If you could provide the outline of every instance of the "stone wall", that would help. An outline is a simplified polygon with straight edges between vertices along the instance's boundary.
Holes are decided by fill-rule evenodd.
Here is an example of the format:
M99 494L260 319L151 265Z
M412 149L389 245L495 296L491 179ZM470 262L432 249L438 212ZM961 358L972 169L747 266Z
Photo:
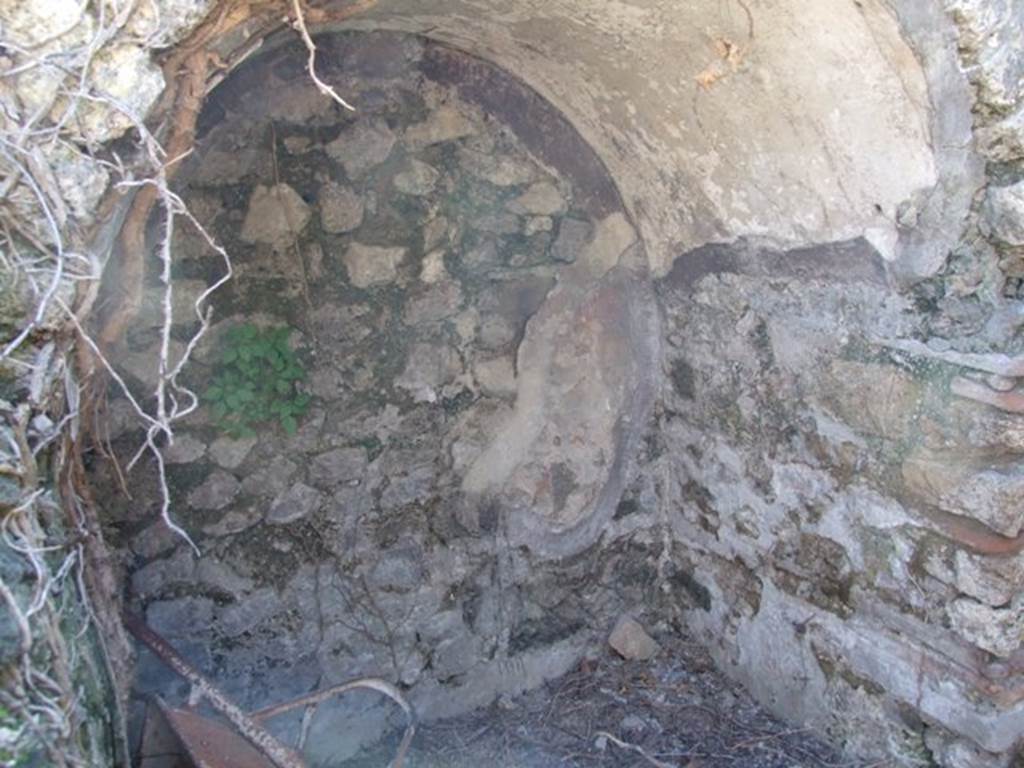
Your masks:
M421 33L494 62L523 80L564 113L605 162L639 228L654 272L666 273L676 255L709 242L759 235L790 246L867 235L900 273L911 277L935 273L955 240L979 170L967 150L970 135L969 94L958 71L948 23L937 5L906 3L916 9L907 25L923 35L922 66L883 2L756 3L674 2L580 4L569 0L511 5L490 0L409 3L387 0L345 25L366 28L386 27ZM941 112L928 109L930 98L947 105Z
M1014 220L1020 175L1019 130L1021 51L1003 36L1020 34L1020 4L951 3L961 63L974 90L973 131L987 170L962 238L940 276L898 293L887 282L885 265L864 238L785 252L750 237L681 254L658 288L666 320L665 391L656 423L671 458L662 494L687 576L677 596L690 625L701 626L724 669L731 669L776 710L814 723L858 752L897 755L910 765L927 753L944 766L1009 764L1024 727L1021 666L1024 608L1018 594L1024 575L1019 504L1020 448L1013 437L1022 427L1015 397L1019 316ZM915 15L896 8L928 70L927 29Z
M684 257L658 287L667 318L666 383L655 428L668 456L661 496L688 584L674 598L691 626L699 626L722 663L780 713L813 723L859 754L898 755L909 764L923 755L918 717L926 724L925 743L939 758L960 765L1004 765L1022 730L1019 691L1020 606L1016 594L1021 577L1020 522L1013 490L1016 474L1013 416L950 394L950 381L961 372L945 361L892 348L880 340L922 335L925 321L910 303L880 282L876 255L862 240L786 254L748 243L710 247ZM942 755L972 753L979 744L989 756L947 758ZM945 729L967 740L952 743Z
M569 10L549 5L542 24L524 7L511 10L500 29L491 26L488 3L468 3L464 13L382 4L364 24L420 30L501 63L561 108L605 161L640 229L657 285L664 335L663 389L647 444L662 445L636 481L653 543L666 525L676 534L659 562L679 572L675 585L687 626L701 626L723 662L782 714L812 721L861 754L888 752L911 764L928 754L951 766L1006 763L1021 731L1019 557L1014 363L998 356L1012 351L1020 321L1015 270L1020 50L1009 41L1020 27L1020 5L892 3L892 13L868 3L851 16L838 7L815 5L836 37L806 33L799 52L773 25L814 23L807 9L738 4L727 12L692 4L685 14L658 6L602 8L601 22L564 32L552 19ZM860 33L880 57L874 70L858 58L855 83L847 84L824 63L842 62ZM626 517L605 524L610 539L646 523ZM685 50L682 66L667 67L666 38ZM597 60L631 59L612 77ZM790 141L812 135L793 154ZM885 103L864 104L867 92ZM491 489L510 490L502 477Z
M439 617L450 608L455 626L437 628L438 659L478 657L480 688L458 694L471 703L558 672L623 604L641 604L702 635L726 668L780 713L826 731L857 755L891 754L908 766L932 759L945 766L1005 766L1023 728L1021 518L1014 502L1020 482L1019 304L1023 277L1021 1L697 2L430 0L382 0L343 28L415 32L464 53L429 57L422 72L431 82L507 125L552 180L571 216L548 194L552 234L573 218L587 223L573 258L540 277L530 296L473 298L519 329L506 348L473 359L453 336L461 371L430 350L395 361L393 383L428 421L382 409L359 429L386 428L411 453L379 476L386 492L418 494L415 432L437 428L429 403L462 407L456 383L495 400L486 429L467 422L448 451L450 508L417 512L410 526L444 547L386 537L389 520L374 507L390 557L382 593L400 595L426 561ZM284 570L232 574L227 550L195 562L138 507L123 532L168 604L150 619L233 621L245 632L274 605L294 606L264 638L260 673L308 688L325 668L321 657L302 674L283 671L323 632L322 573L321 529L302 516L292 522L310 538L268 534L263 542ZM180 509L192 532L231 537L248 521L243 508L217 532L203 533L203 505L236 492L237 449L205 434L181 442ZM252 515L308 508L310 520L326 514L317 480L317 457L291 472L268 454L251 472L276 486ZM148 39L142 12L131 45L107 53L123 66L95 70L111 96L153 101L160 86L139 39ZM354 94L404 60L402 46L362 59L325 45L322 61ZM403 291L424 291L423 311L445 313L455 294L415 284L415 275L445 273L474 251L460 244L416 273L408 254L387 256ZM248 82L257 108L319 121L316 97L254 79ZM333 226L312 178L290 184L294 213L329 228L354 216L355 200L335 195ZM227 169L210 162L194 172L216 187L247 152L267 191L278 183L252 135L220 148ZM380 251L354 251L337 265L358 290L378 290ZM253 286L281 269L255 218L239 247L267 257L242 271ZM326 473L373 465L372 446L317 445ZM106 182L105 169L92 163L67 194L86 219ZM127 128L115 113L81 116L81 145L93 148ZM380 328L380 306L365 301L367 313L326 318L338 332ZM8 8L9 27L27 34L51 3ZM203 4L172 4L181 23L160 44L172 43L203 14ZM280 283L298 311L306 300L290 261ZM338 347L338 395L362 375ZM199 217L235 210L233 225L245 229L245 208L222 198ZM326 409L317 435L344 435L354 425L329 423ZM27 97L51 85L24 77L16 86ZM430 673L431 684L461 686L459 674ZM299 437L265 449L313 451ZM493 635L501 652L465 649ZM153 371L147 357L134 358L140 382ZM265 42L272 49L294 39L286 29ZM429 176L395 168L415 188ZM283 64L274 76L296 78L302 68Z
M196 146L176 182L186 204L232 256L233 280L210 300L216 319L182 382L202 393L221 373L231 331L245 325L287 327L308 375L302 387L312 402L290 436L275 422L258 424L254 435L230 436L208 399L180 425L166 459L176 516L203 553L199 558L157 518L160 498L156 467L137 466L122 494L114 464L100 463L95 474L111 533L128 559L129 603L246 709L260 708L365 673L403 684L424 720L463 713L565 673L627 603L643 603L642 589L614 583L622 542L605 553L593 547L617 506L652 398L657 331L653 297L634 230L598 158L549 105L497 68L415 36L353 32L319 39L324 74L360 107L353 116L320 94L306 76L302 46L290 44L246 64L210 97ZM175 241L175 355L197 324L191 303L224 269L222 259L193 227L182 227ZM308 756L313 766L343 758L387 726L379 709L358 701L335 704L314 721ZM159 276L151 274L144 309L115 362L139 399L154 389L161 337ZM125 466L144 438L127 399L114 399L110 447ZM143 654L136 691L183 699L183 684L157 660ZM475 85L523 108L535 132L460 94L470 71ZM291 738L298 722L277 723ZM631 413L637 428L621 428Z
M1020 23L1019 5L893 3L894 18L875 5L850 18L837 8L817 6L838 38L807 34L800 54L817 63L843 61L845 46L863 32L881 56L878 71L857 62L857 84L831 78L829 94L814 97L822 68L807 83L798 72L791 44L772 28L782 16L797 26L814 21L805 11L738 5L726 14L691 5L702 24L651 4L640 11L604 7L601 24L573 29L571 45L552 18L567 10L549 5L542 25L518 8L500 29L491 26L486 2L460 14L383 3L365 23L420 30L496 61L523 78L565 113L604 160L640 230L657 283L663 338L662 391L624 514L602 524L608 540L645 530L669 599L687 627L700 627L722 663L781 714L814 723L858 754L894 755L909 765L928 757L949 765L1000 765L1009 761L1024 718L1020 688L1021 609L1014 594L1021 577L1015 434L1013 375L965 383L1013 368L997 356L1012 350L1020 320L1014 269L1020 52L1009 40ZM665 51L652 37L684 47L682 82L658 64ZM618 80L590 60L631 57ZM897 133L873 137L857 119L860 114ZM793 155L788 141L804 132L815 137ZM501 496L518 487L499 476L492 486ZM707 68L717 38L724 61ZM901 170L890 176L871 169L876 161ZM535 538L526 540L536 551L557 557ZM866 91L887 102L865 106ZM901 117L878 121L887 108Z

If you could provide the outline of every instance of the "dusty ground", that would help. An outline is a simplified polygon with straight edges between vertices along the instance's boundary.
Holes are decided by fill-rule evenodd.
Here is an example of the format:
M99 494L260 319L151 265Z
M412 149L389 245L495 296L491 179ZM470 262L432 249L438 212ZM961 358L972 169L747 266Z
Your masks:
M664 652L652 662L623 661L610 650L584 662L570 674L535 691L455 720L421 725L406 762L410 768L514 768L621 766L627 767L692 768L882 768L886 763L869 764L848 760L806 730L787 725L770 716L745 693L718 673L705 653L683 641L663 642ZM342 764L343 768L371 768L388 764L398 733L389 743ZM632 746L618 746L608 735Z

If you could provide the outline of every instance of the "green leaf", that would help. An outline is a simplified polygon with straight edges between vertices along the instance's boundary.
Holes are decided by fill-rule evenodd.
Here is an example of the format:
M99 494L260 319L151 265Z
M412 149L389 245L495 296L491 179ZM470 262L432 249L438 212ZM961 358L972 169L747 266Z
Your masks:
M288 345L293 330L286 326L259 328L250 322L228 330L220 371L216 371L204 396L209 403L220 428L232 436L254 435L254 426L277 419L290 435L298 429L297 418L304 414L310 401L309 395L296 392L294 383L306 377L300 357Z

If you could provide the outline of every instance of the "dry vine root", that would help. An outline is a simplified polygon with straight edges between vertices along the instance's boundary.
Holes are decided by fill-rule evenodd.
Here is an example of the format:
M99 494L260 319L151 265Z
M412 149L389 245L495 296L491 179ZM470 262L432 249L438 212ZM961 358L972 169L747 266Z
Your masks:
M118 192L127 189L134 194L119 233L115 252L106 267L95 325L95 342L77 316L71 318L81 336L79 360L82 377L90 383L84 397L84 412L93 418L84 426L94 445L101 446L96 418L102 418L108 389L112 380L131 403L147 430L146 443L129 468L147 451L157 461L163 494L162 518L167 525L197 549L186 533L172 521L160 445L174 441L172 424L199 406L195 394L178 383L178 376L209 324L210 315L203 305L209 295L232 276L229 255L216 245L169 187L182 159L192 151L197 121L207 94L222 74L258 48L265 36L280 26L281 2L226 0L169 55L163 65L166 89L154 112L152 132L139 122L137 126L152 175L143 182L121 182ZM158 203L162 209L165 230L158 250L164 294L163 342L160 359L155 414L147 413L119 379L108 360L141 308L147 261L146 227ZM200 328L188 344L184 356L175 365L169 360L173 256L171 246L175 217L185 216L224 259L225 274L195 302ZM291 0L296 26L310 51L309 67L318 88L327 96L349 107L333 89L315 76L315 51L299 1ZM365 0L339 10L317 15L317 21L343 19L374 4ZM214 45L243 25L247 35L231 52L214 52ZM163 147L157 141L156 135L167 136ZM112 197L106 208L117 205Z
M190 152L194 143L196 123L207 94L220 78L220 71L229 70L259 46L264 37L280 26L281 2L251 2L247 0L228 0L219 5L216 12L175 49L163 65L167 89L155 111L155 120L166 125L167 138L165 155L170 162L162 168L164 184L173 179L178 161ZM141 191L134 199L121 231L115 268L115 294L106 297L106 308L99 322L100 349L109 350L120 341L140 307L145 268L145 226L159 198L159 188L150 187ZM315 66L316 49L308 31L306 16L314 17L317 22L336 22L357 14L375 5L377 0L357 0L348 6L328 13L323 11L303 11L299 0L283 0L291 9L293 18L291 22L299 32L309 52L307 65L310 76L319 91L347 109L354 108L316 75ZM244 23L252 32L227 56L212 52L212 44L239 28ZM210 81L216 63L217 77Z
M87 239L76 225L73 203L64 199L60 178L52 166L62 156L79 165L94 162L79 145L73 121L82 104L101 100L89 91L88 72L97 53L121 32L133 3L119 3L118 13L100 19L74 47L54 51L46 48L46 40L24 45L5 36L0 64L0 262L4 324L0 362L6 389L17 402L0 401L0 592L3 618L17 627L17 643L12 649L0 644L0 763L12 764L37 755L54 767L106 765L110 751L126 766L128 757L123 717L114 717L113 745L105 722L89 715L88 707L123 683L111 661L128 658L129 647L120 624L101 619L119 592L93 511L82 503L76 484L67 482L79 453L81 385L67 361L74 347L61 319L73 292L87 298L96 282L99 260L88 252ZM27 107L16 88L17 77L55 71L63 73L48 101Z
M258 47L264 37L280 25L278 2L228 1L223 4L167 58L163 68L167 87L153 121L164 127L153 130L168 135L165 149L142 123L136 125L154 175L141 182L122 182L119 187L135 193L120 231L116 253L107 267L95 342L75 316L70 317L81 336L80 357L83 377L91 383L84 397L86 414L102 414L109 384L114 380L146 427L146 443L127 467L130 469L147 452L157 464L162 496L161 517L167 526L200 552L187 533L173 522L161 445L173 443L173 424L199 407L196 394L179 383L178 377L210 323L210 311L203 306L208 296L232 276L231 260L189 213L170 185L183 157L190 153L194 144L196 124L206 96L217 80L213 66L227 70ZM163 236L157 251L162 269L163 309L162 337L155 413L148 413L134 397L108 361L141 307L146 267L146 227L158 202L163 210ZM176 217L186 217L224 261L225 273L196 300L195 309L200 325L179 361L173 364L169 357L172 324L172 239ZM299 1L292 0L296 26L310 53L308 67L320 92L351 109L337 93L315 75L315 50ZM212 46L243 24L248 33L243 42L225 55L215 53ZM371 6L375 0L363 0L343 9L318 15L318 20L338 21ZM85 427L94 444L100 445L98 425L94 422Z
M118 710L113 751L119 764L129 765L123 703L131 668L130 648L118 615L122 581L103 539L82 457L112 381L130 398L147 430L146 445L162 468L159 443L172 439L171 423L196 406L195 398L176 381L185 360L171 366L166 355L171 319L171 235L176 217L194 221L169 186L180 160L192 149L197 118L207 93L220 75L251 52L290 10L305 42L311 47L307 23L343 18L373 4L365 1L329 14L302 8L295 0L227 0L163 60L166 90L147 124L122 103L94 88L90 78L98 55L123 39L133 14L144 6L159 13L159 5L133 0L81 4L73 24L26 43L8 37L7 18L0 34L0 205L0 368L22 400L0 403L0 610L9 620L15 642L0 652L0 764L42 751L53 766L95 766L109 763L103 722L88 715L81 692L112 690ZM164 345L154 414L137 403L104 354L117 345L140 305L146 262L145 228L157 203L164 208L164 241L159 251L164 287ZM97 225L91 232L79 223L52 164L61 152L83 168L121 179L98 207ZM84 108L101 108L134 126L138 156L129 170L118 156L81 133L79 119ZM40 74L57 78L44 104L25 103L18 88L19 77ZM133 196L107 267L106 294L99 293L102 267L126 192ZM244 23L251 32L237 49L217 57L211 46ZM191 352L210 319L200 305L216 284L196 303L202 329L189 346ZM169 498L165 493L163 512L169 524Z

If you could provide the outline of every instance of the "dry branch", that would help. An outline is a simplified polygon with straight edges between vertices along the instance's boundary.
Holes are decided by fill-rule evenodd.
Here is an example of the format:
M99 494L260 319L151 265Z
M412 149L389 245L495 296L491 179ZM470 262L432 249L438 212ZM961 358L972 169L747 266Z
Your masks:
M602 740L609 741L618 747L636 753L647 762L657 768L677 768L671 764L659 760L651 756L642 748L637 745L625 741L618 738L606 731L598 731L595 735L599 745Z
M198 398L178 381L181 371L211 321L202 302L231 276L230 259L197 224L169 186L180 162L192 149L198 115L215 78L258 48L263 36L289 22L281 17L290 0L226 0L163 60L166 89L148 123L110 96L96 91L90 79L93 61L110 43L120 41L139 0L80 5L76 19L49 39L29 48L4 40L0 79L0 265L30 302L24 321L1 345L0 362L32 381L30 398L12 408L0 403L0 468L19 485L19 498L0 515L0 541L23 562L30 579L27 588L0 580L0 608L11 612L18 630L19 661L4 670L3 704L18 717L16 744L45 750L53 766L88 766L106 762L96 751L105 734L88 743L87 731L95 727L80 704L79 669L85 659L94 678L104 666L113 688L118 761L129 765L123 704L130 674L131 652L119 615L122 584L114 561L104 542L81 453L85 435L96 439L95 418L102 413L108 382L114 382L129 399L147 433L144 448L153 454L163 477L162 442L173 440L172 424L198 406ZM162 267L164 320L155 413L147 413L103 355L121 341L139 307L146 276L146 227L156 204L164 209L165 236L158 253ZM170 246L175 217L189 218L225 260L226 273L197 300L195 310L201 326L176 364L167 359L172 291ZM96 232L82 233L60 188L60 173L49 164L54 148L121 178L99 207ZM118 155L93 146L79 131L82 104L120 115L134 125L138 157L127 168ZM26 111L19 100L17 76L34 71L63 78L50 101ZM311 39L305 18L317 22L341 19L373 4L365 0L331 13L293 6L300 33L309 50ZM103 651L98 666L79 645L87 628L94 626ZM240 46L222 58L212 53L212 47L245 24ZM104 301L98 303L101 265L116 238L116 255L108 261ZM56 45L58 38L79 27L88 31L65 48ZM163 479L163 514L169 526L185 535L169 518L170 494ZM310 71L318 88L329 97L333 91L315 77L315 45L310 52ZM79 380L64 361L77 352ZM122 193L126 188L134 195L125 212ZM86 329L91 326L98 330L95 342ZM159 16L159 3L148 5ZM74 302L66 293L75 287Z
M101 350L108 351L121 340L126 329L140 309L145 273L145 229L153 208L160 198L161 187L147 184L138 191L121 230L117 276L118 295L112 304L110 314L102 320L98 339ZM191 54L183 63L184 70L175 84L176 97L170 136L166 146L166 157L180 158L190 151L194 142L196 123L204 101L206 81L211 61L209 54L202 49ZM166 187L176 172L178 163L160 168L162 186ZM168 210L167 217L174 215Z
M317 89L324 95L328 97L349 111L356 111L353 107L339 95L335 89L321 80L316 73L316 57L317 49L309 33L301 6L300 0L292 0L292 5L295 16L295 26L299 32L308 51L307 70L310 77Z

